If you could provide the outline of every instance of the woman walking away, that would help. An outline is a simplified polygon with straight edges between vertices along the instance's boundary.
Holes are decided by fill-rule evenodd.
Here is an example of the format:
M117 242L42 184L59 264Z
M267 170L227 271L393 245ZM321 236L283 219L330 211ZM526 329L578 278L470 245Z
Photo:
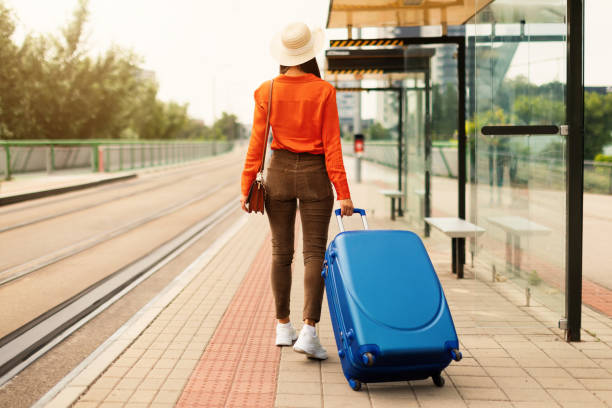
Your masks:
M315 56L323 47L323 34L321 30L312 31L303 23L288 24L272 41L271 53L280 64L280 75L273 80L264 83L254 92L255 108L251 137L241 182L241 202L243 210L248 211L247 195L262 163L265 140L267 116L270 109L269 121L273 136L271 144L272 154L265 179L266 193L265 206L272 234L272 261L271 280L277 317L276 346L291 346L296 339L294 350L315 359L327 359L327 353L320 343L315 327L320 318L324 288L321 273L327 241L329 224L334 202L331 182L334 186L342 215L352 215L353 208L342 158L338 113L334 86L321 79ZM298 207L303 231L304 289L303 327L298 338L290 320L291 265L293 260L296 211Z

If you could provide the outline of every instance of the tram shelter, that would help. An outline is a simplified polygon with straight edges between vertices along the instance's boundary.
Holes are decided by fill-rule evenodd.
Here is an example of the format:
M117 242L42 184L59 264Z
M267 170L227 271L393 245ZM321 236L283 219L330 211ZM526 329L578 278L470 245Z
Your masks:
M519 267L509 264L510 273L526 281L529 274L539 276L533 265L538 265L541 274L561 283L557 288L562 292L565 308L560 312L559 327L565 329L568 341L580 341L582 270L582 214L584 111L583 88L583 2L542 0L532 2L501 0L373 0L330 0L327 28L346 28L346 38L331 40L326 54L327 66L326 79L335 84L339 91L380 92L397 92L398 119L397 153L398 189L406 194L401 206L407 212L413 211L410 197L416 195L418 183L425 197L425 216L429 215L436 200L431 194L431 68L436 45L455 44L457 91L457 203L456 216L486 227L488 231L481 240L471 239L470 250L495 272L503 261L499 254L504 246L500 217L508 214L526 225L548 224L552 233L546 237L525 236L514 241L514 252L524 258ZM411 96L423 92L422 127L415 133L408 132L405 119ZM506 87L520 70L527 81L526 91L508 95ZM549 82L554 90L536 100L530 92L541 92L532 77ZM562 107L563 115L546 111L538 117L532 114L538 105ZM376 27L378 35L365 38L352 36L354 29ZM536 64L538 53L549 54L556 65L551 68ZM378 79L378 86L346 86L347 81L362 81L371 77ZM549 158L547 169L538 158L551 146L555 146L556 156ZM518 102L530 104L525 117L516 114ZM458 246L461 262L465 262L465 241ZM403 35L406 27L418 28L417 35ZM448 35L455 27L461 27L459 35ZM530 47L526 57L520 55L524 47ZM434 52L423 56L423 48Z

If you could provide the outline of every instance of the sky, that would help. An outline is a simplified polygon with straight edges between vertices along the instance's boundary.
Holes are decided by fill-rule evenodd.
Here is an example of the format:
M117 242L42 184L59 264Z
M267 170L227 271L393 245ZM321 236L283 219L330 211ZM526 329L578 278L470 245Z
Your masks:
M329 0L216 0L90 0L90 18L87 30L88 46L93 53L102 52L113 45L132 50L143 58L143 67L155 71L160 87L159 98L189 104L190 115L210 123L224 111L236 114L243 123L251 123L253 105L252 94L260 83L276 75L278 66L269 54L269 40L286 24L293 21L302 21L312 27L325 27ZM612 13L612 0L586 0L585 84L595 86L612 85L612 58L608 50L609 17ZM27 33L59 33L59 29L70 19L78 0L3 0L16 14L18 26L17 41ZM327 38L343 38L346 30L328 30ZM560 67L554 76L564 75L564 67Z

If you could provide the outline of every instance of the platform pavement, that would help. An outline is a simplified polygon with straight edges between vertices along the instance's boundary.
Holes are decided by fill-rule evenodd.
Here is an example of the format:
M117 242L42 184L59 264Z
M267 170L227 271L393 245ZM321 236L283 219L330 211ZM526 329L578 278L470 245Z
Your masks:
M467 279L457 280L450 272L450 246L446 237L433 233L425 242L444 288L457 329L464 357L460 363L453 362L444 372L445 388L436 388L430 380L365 385L360 392L352 391L342 375L325 302L318 332L331 357L323 362L309 360L287 348L274 348L274 325L268 275L270 257L268 225L264 217L253 215L236 228L236 233L207 262L194 265L191 282L186 278L184 290L176 288L160 297L161 303L147 309L76 376L62 390L47 406L105 407L109 406L205 406L348 407L612 407L612 319L583 307L583 343L565 343L556 327L559 314L532 300L530 307L525 306L524 291L508 281L493 283L469 278L475 272L466 266ZM353 201L375 212L369 219L372 228L408 228L403 221L389 222L386 202L377 198L377 184L352 185ZM301 242L298 238L293 275L292 319L299 328L303 295ZM332 219L330 237L339 231ZM357 226L356 218L349 223Z
M0 205L5 205L51 196L98 186L109 183L125 180L136 177L136 172L99 173L76 171L60 171L52 174L42 173L37 173L15 176L10 181L0 180Z

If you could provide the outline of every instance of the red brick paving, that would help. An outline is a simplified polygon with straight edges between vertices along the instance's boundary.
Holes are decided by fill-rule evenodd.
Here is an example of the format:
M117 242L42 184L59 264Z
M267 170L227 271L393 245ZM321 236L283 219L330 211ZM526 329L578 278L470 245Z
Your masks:
M582 287L583 302L592 308L595 309L611 318L612 316L612 291L593 282L585 279L583 279L583 289Z
M262 408L274 406L280 353L280 348L274 346L275 328L273 296L270 286L269 271L271 260L271 240L267 239L239 288L179 399L177 407L253 407Z
M521 249L521 269L524 271L537 271L539 277L549 285L557 288L561 291L564 291L565 285L565 271L560 267L540 258L536 254ZM609 317L612 317L612 290L609 289L594 282L583 278L582 285L582 300L584 304L604 314ZM501 259L505 259L505 244L499 243L496 251L492 251Z

